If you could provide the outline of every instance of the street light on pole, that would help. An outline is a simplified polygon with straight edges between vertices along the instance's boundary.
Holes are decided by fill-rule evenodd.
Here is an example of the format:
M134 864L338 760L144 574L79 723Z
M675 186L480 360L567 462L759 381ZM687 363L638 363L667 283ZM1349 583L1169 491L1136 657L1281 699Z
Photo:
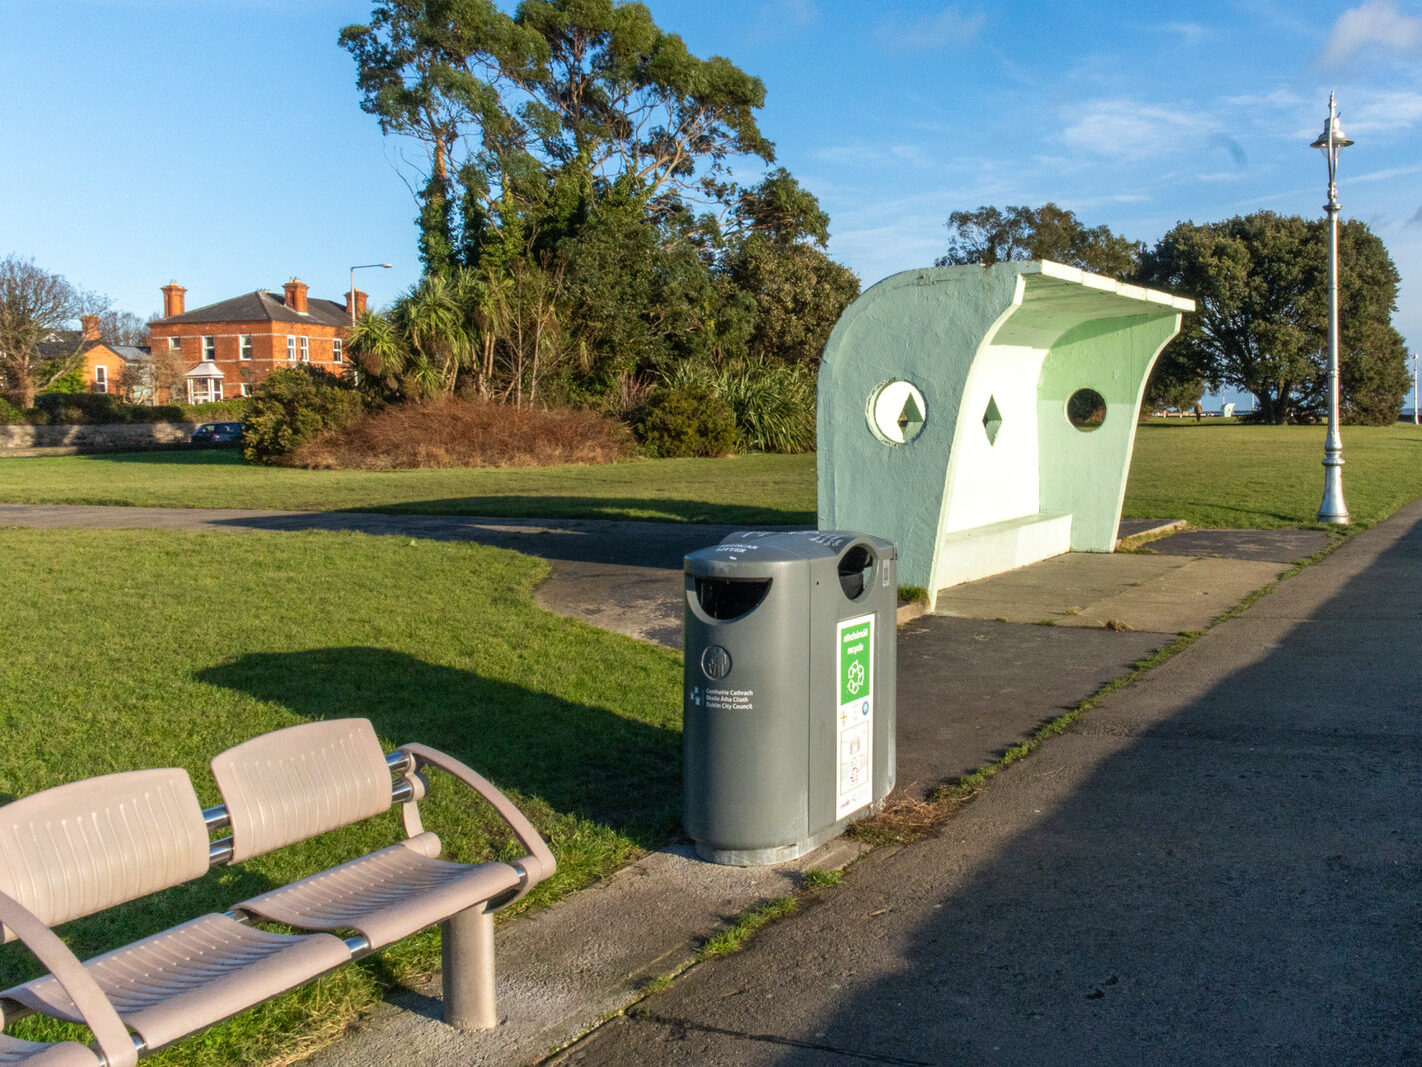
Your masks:
M355 294L354 275L355 271L361 269L378 268L389 269L393 267L391 263L374 263L372 264L358 265L350 267L350 283L348 291L348 303L353 330L356 322L355 305Z
M1419 354L1414 352L1412 358L1414 365L1414 425L1419 425L1419 420L1418 404L1419 396L1419 387L1418 366Z
M1349 524L1350 518L1344 499L1341 474L1343 464L1341 438L1338 419L1339 389L1338 259L1337 228L1339 205L1337 198L1336 177L1338 150L1354 143L1343 132L1337 113L1334 94L1330 93L1329 115L1323 132L1311 146L1324 152L1328 168L1328 202L1324 205L1328 216L1328 278L1327 282L1329 371L1328 376L1328 426L1323 463L1325 471L1325 484L1322 502L1317 515L1317 522L1332 524Z

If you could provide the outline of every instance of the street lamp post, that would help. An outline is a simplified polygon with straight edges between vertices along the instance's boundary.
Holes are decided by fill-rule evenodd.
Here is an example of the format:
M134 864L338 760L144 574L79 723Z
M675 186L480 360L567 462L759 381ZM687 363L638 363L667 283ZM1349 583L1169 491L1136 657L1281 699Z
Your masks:
M1419 353L1414 353L1412 357L1414 368L1414 425L1419 425L1419 420L1418 404L1419 396L1419 384L1418 367Z
M374 268L390 269L393 265L389 263L375 263L373 264L358 265L350 267L350 283L348 291L348 302L352 328L354 329L356 323L354 274L356 270Z
M1311 146L1324 152L1328 167L1328 201L1325 206L1328 216L1328 278L1327 282L1329 367L1328 376L1328 426L1323 463L1325 471L1325 484L1322 502L1317 515L1317 522L1332 524L1349 524L1350 518L1344 499L1341 474L1343 464L1341 439L1338 416L1339 394L1339 336L1337 271L1338 261L1337 224L1339 208L1336 184L1338 150L1354 143L1344 135L1337 113L1334 95L1330 92L1329 115L1323 132Z

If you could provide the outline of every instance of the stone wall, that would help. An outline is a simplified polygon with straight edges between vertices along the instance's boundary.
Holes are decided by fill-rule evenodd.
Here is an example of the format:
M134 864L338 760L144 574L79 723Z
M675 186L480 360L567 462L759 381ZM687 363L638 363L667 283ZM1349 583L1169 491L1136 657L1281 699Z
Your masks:
M153 423L40 426L0 424L0 455L6 450L50 448L93 450L126 450L187 442L198 423Z

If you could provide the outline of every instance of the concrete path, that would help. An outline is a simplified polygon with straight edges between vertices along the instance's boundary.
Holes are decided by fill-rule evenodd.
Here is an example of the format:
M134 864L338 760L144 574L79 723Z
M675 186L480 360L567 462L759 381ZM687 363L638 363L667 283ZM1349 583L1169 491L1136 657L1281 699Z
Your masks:
M1422 1056L1422 716L1416 661L1422 642L1422 506L1420 501L1296 576L1135 684L1110 696L1073 728L1000 777L929 841L869 854L801 916L766 931L742 954L695 969L573 1048L557 1062L568 1064L1314 1063L1416 1064ZM1058 670L1061 661L1043 656L1036 670Z

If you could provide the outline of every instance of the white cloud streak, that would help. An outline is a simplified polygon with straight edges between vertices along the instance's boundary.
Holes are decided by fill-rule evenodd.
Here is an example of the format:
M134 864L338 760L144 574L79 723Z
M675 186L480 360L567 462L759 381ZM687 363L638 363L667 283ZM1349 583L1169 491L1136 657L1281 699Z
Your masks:
M1397 56L1422 55L1422 17L1403 15L1391 0L1371 0L1345 12L1339 17L1318 56L1318 61L1325 70L1338 71L1348 67L1355 58L1366 52L1377 50Z
M876 32L880 40L898 49L911 50L937 49L967 43L976 38L987 21L984 14L965 15L952 5L933 15L927 15L909 22L896 17L881 23Z

